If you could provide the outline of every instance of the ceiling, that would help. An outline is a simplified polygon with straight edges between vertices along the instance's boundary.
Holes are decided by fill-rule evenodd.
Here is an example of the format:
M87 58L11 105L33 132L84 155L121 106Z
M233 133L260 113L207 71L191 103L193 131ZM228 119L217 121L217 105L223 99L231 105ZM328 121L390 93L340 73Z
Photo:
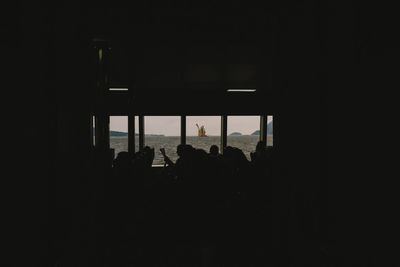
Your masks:
M111 48L109 58L109 82L111 87L125 86L132 88L177 88L181 89L200 88L208 89L212 88L216 90L227 87L252 87L260 85L260 73L269 68L271 61L271 50L274 39L273 32L273 25L276 18L273 7L258 8L251 6L244 8L237 3L233 2L228 6L217 5L212 3L199 6L191 6L185 5L172 7L166 5L155 8L149 5L137 9L133 8L112 7L95 9L91 11L90 25L93 38L98 38L106 40Z
M279 94L281 90L278 85L289 71L296 75L296 68L301 66L306 58L307 53L316 51L309 44L313 42L312 29L306 27L315 25L311 6L303 1L272 3L268 3L263 7L252 5L249 1L244 5L238 1L233 1L228 5L202 2L198 5L184 3L173 6L169 4L160 5L142 4L127 8L117 4L91 9L88 15L90 33L92 38L106 40L109 47L109 87L128 87L131 91L151 93L155 91L172 90L198 92L223 92L230 88L257 88L257 93ZM309 65L313 64L310 60Z

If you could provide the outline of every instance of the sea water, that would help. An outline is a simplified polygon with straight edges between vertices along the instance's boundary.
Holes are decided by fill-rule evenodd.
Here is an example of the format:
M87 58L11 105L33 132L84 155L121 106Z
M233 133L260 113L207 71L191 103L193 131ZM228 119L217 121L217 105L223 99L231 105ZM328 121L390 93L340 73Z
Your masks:
M171 160L175 161L178 157L175 150L180 143L180 136L145 136L145 145L155 149L155 157L152 165L162 165L164 161L159 148L164 148ZM250 152L254 151L257 143L259 140L259 136L249 135L244 135L240 136L227 136L227 146L236 147L242 150L248 159L250 159ZM221 138L217 136L200 137L194 136L186 136L186 143L191 145L195 148L203 149L208 152L211 145L221 146ZM110 137L110 147L115 150L115 155L122 151L128 151L128 137ZM135 151L138 151L139 140L137 136L135 139ZM268 145L272 145L272 136L268 136Z

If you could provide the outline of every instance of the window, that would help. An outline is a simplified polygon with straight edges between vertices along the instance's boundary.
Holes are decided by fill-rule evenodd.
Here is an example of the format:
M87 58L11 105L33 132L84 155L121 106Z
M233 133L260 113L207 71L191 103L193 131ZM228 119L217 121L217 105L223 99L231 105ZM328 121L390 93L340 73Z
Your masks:
M260 116L228 116L227 121L227 146L236 147L242 150L248 159L250 160L250 152L255 151L256 146L260 138Z
M119 154L117 153L124 151L128 151L128 116L110 116L110 148L114 149L114 158Z
M164 148L167 154L171 160L175 162L178 157L176 153L177 146L181 143L180 135L181 127L180 129L181 118L178 116L145 116L144 121L144 130L145 135L144 140L144 145L155 149L155 157L152 165L162 165L165 163L160 151L160 148Z
M138 152L140 150L139 143L139 116L135 116L134 119L135 123L134 128L135 144L135 152Z
M203 149L208 153L211 145L217 145L220 149L221 139L221 116L187 116L186 119L186 144L192 145L194 148Z
M92 123L91 128L92 126L92 131L91 136L92 134L92 145L95 146L96 146L96 117L94 116L92 116Z
M273 116L267 116L267 146L273 146Z

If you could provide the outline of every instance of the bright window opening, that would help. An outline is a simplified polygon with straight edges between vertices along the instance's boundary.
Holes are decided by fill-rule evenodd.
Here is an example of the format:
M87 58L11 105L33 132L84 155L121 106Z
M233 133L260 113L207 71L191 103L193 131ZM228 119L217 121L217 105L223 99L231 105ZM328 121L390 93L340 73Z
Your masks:
M117 153L124 151L128 152L128 116L110 116L110 148L114 149L114 158L119 154Z
M221 139L221 116L186 116L186 144L191 144L194 148L203 149L207 152L209 152L211 145L217 145L220 149Z
M95 116L92 116L92 145L95 146L96 146L96 121Z
M267 146L273 146L273 116L267 116Z
M144 145L155 149L155 157L152 165L163 165L164 161L163 157L160 151L161 148L164 148L168 157L175 162L178 157L176 152L177 148L181 141L180 136L180 130L181 118L178 116L145 116L144 121L145 134L144 141Z
M134 128L135 144L135 152L138 152L140 150L139 143L139 116L135 116L134 121Z
M260 139L260 116L228 116L227 123L227 146L235 147L241 149L250 161L250 153L254 151L258 142Z

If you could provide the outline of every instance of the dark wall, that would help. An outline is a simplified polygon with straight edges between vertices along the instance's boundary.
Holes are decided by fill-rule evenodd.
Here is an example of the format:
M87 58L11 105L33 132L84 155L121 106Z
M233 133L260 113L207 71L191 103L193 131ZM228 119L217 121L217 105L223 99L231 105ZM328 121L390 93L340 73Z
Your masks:
M393 215L395 188L389 183L396 168L390 155L395 143L393 136L398 134L393 123L395 115L392 111L398 99L391 97L390 90L396 82L393 73L395 66L393 60L399 54L393 47L396 43L393 33L395 32L393 20L396 16L392 7L380 5L366 4L360 5L353 1L345 9L338 3L330 3L329 7L332 15L329 19L326 64L327 83L329 94L326 103L329 108L328 151L328 178L330 225L329 238L333 245L331 251L338 263L377 265L393 264L399 260L393 258L393 234L397 228ZM381 128L376 132L370 128L376 121Z
M10 18L12 35L4 38L8 47L3 50L9 63L7 70L11 70L10 75L4 75L8 83L4 85L13 100L4 112L6 118L5 129L10 133L5 145L9 149L7 167L4 171L4 176L7 182L6 207L4 217L7 223L7 235L6 244L11 253L7 253L12 266L21 266L25 264L36 266L53 266L61 259L69 264L81 262L81 266L87 266L88 258L88 219L90 215L89 202L90 195L88 170L90 169L89 132L88 126L90 106L88 89L91 85L89 46L85 30L84 11L72 4L56 9L32 3L18 7Z
M2 129L6 135L3 143L5 150L1 176L4 183L4 208L2 216L5 223L4 227L6 251L3 265L10 264L17 266L24 262L43 263L47 262L49 242L48 237L50 194L50 177L54 177L54 159L56 138L52 134L56 129L54 111L54 98L50 90L54 74L50 67L53 63L51 43L45 40L49 29L47 23L50 19L46 9L40 10L33 14L34 7L29 5L22 7L9 7L2 17L6 23L6 31L2 31L2 45L4 69L2 77L2 111L4 119Z
M10 237L12 247L29 250L30 262L40 262L41 267L58 262L70 264L79 262L84 267L95 260L95 227L93 223L94 203L99 185L93 174L93 158L90 151L90 114L97 108L106 108L116 113L129 111L147 113L163 111L177 114L193 112L197 114L218 113L274 113L274 143L278 149L279 167L279 180L274 181L273 210L273 235L271 246L281 250L283 258L294 263L317 263L323 256L323 248L331 249L333 239L339 239L329 257L352 256L341 251L342 244L348 252L351 245L346 240L356 241L334 231L332 225L334 213L341 214L341 229L345 229L345 214L339 212L347 202L337 201L345 181L331 177L328 181L327 136L328 132L327 93L328 88L334 90L343 84L336 78L337 68L346 68L349 76L357 64L351 60L351 66L345 64L357 48L351 48L353 19L348 19L346 23L334 20L329 26L326 19L312 3L300 3L293 7L276 12L273 20L272 43L267 46L271 51L264 57L271 60L271 66L259 71L259 81L272 87L274 91L266 90L247 97L226 96L224 92L212 93L208 88L185 92L186 103L175 93L165 93L156 98L150 89L138 95L132 107L114 98L107 107L95 107L91 90L93 83L91 38L94 32L90 15L93 11L69 3L57 10L25 6L19 18L21 41L13 46L18 57L17 73L24 73L23 77L16 75L18 84L23 88L23 97L17 93L18 105L15 109L18 121L23 118L23 124L14 123L20 131L23 142L19 151L26 151L28 159L14 168L16 193L11 198L13 204L9 214L17 221L17 229ZM266 29L257 33L271 41L271 33ZM201 101L191 102L194 97L208 103L206 112ZM327 50L333 65L327 65ZM155 109L145 106L146 101L154 105ZM362 80L363 74L358 70L358 77ZM341 81L355 81L350 77ZM333 196L327 192L335 188ZM350 36L344 37L342 29ZM26 261L18 256L17 261ZM261 44L257 51L263 51ZM263 38L258 41L264 43Z

